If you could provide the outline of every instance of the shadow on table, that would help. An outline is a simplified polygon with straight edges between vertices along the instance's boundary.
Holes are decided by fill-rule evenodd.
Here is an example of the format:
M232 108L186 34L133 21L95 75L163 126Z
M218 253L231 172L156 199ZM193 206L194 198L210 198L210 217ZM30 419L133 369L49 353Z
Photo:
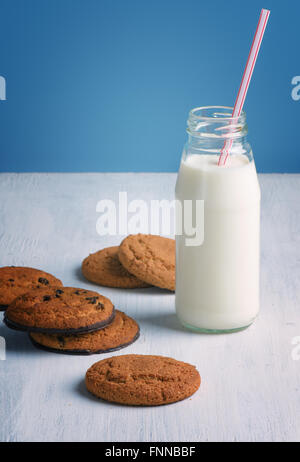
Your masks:
M144 316L142 314L141 316L137 315L135 317L137 321L141 323L145 323L155 327L158 327L176 331L178 332L182 332L197 333L187 329L181 325L175 313L162 313L160 314L156 314L150 315L148 314Z
M74 274L77 280L78 279L81 283L85 283L94 284L92 283L86 279L84 277L81 270L81 266L77 267L74 271Z
M5 339L6 347L6 352L16 352L25 354L29 352L35 350L29 338L28 333L11 329L6 326L1 319L0 322L0 337L3 337Z
M75 391L78 393L83 397L91 399L93 401L98 401L100 400L89 392L88 391L85 385L85 381L84 380L80 380L75 386Z

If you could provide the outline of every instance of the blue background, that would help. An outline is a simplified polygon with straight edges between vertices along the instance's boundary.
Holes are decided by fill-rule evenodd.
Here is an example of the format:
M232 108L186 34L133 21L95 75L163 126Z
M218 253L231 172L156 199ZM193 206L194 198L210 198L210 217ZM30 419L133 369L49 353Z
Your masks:
M299 26L300 0L279 1L167 0L0 0L0 75L5 77L7 84L7 101L0 101L0 171L177 171L186 136L185 129L188 110L198 105L233 105L261 8L271 8L271 15L245 105L249 129L249 140L253 148L258 170L264 172L300 172L300 146L299 125L300 103L291 99L291 77L300 75L299 50Z

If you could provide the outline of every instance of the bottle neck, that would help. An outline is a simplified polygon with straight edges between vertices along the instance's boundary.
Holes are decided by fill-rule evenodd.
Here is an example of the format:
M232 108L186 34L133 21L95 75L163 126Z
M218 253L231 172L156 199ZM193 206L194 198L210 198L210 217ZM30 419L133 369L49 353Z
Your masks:
M233 108L221 106L209 106L192 109L190 112L187 124L188 140L188 144L192 146L196 149L221 149L226 141L230 141L232 146L241 146L246 143L247 130L246 117L244 111L239 117L232 117Z

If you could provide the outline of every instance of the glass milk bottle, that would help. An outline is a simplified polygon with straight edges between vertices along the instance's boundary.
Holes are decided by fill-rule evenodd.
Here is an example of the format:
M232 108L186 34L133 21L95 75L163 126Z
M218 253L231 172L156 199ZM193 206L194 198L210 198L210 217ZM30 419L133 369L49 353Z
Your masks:
M232 108L220 106L194 108L189 114L188 125L188 141L184 148L176 185L176 312L179 319L184 326L200 332L231 332L243 329L253 322L259 312L259 247L260 219L260 190L251 148L246 138L247 133L246 116L244 112L238 117L231 118ZM229 139L233 142L225 166L218 166L218 161L224 142ZM195 226L203 226L203 242L190 236L191 220ZM200 223L196 213L202 210L202 214Z

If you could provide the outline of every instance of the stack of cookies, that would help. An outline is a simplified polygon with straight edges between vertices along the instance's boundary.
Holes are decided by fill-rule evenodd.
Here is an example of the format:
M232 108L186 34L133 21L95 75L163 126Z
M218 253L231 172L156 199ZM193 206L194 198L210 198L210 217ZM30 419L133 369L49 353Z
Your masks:
M172 291L175 291L175 240L154 235L137 234L126 237L119 246L106 248L98 251L88 256L82 263L82 272L86 279L97 284L102 286L122 288L139 288L155 286Z
M10 267L0 268L0 301L2 309L5 309L4 322L9 328L28 332L31 340L35 346L52 351L74 354L85 354L102 353L117 350L134 342L139 336L139 326L135 321L124 313L115 309L110 299L96 292L72 287L63 287L62 282L50 274L32 268Z

